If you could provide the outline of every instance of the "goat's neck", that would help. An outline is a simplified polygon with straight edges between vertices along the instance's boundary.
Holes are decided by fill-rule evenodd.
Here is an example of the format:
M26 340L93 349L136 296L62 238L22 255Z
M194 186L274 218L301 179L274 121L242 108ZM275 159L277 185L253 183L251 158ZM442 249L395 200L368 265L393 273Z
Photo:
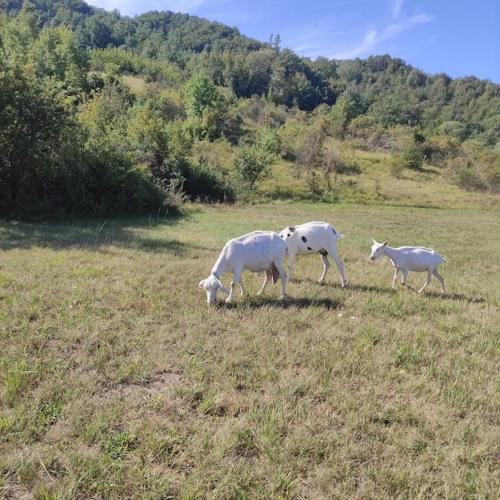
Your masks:
M217 260L212 268L211 273L218 277L220 279L222 275L226 271L227 263L226 258L225 260L224 252L222 252L219 256Z
M399 254L398 250L392 247L386 245L386 246L383 247L384 250L383 251L386 256L390 258L392 262L396 262L397 258Z

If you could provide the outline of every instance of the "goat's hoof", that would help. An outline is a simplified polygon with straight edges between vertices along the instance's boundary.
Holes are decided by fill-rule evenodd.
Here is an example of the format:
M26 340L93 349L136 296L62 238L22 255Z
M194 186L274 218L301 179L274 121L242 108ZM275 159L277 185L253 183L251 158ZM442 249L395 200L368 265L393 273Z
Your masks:
M321 286L322 285L324 284L324 279L319 279L318 282Z
M285 295L280 295L279 298L279 300L285 300L287 296Z
M226 298L228 299L225 299L225 303L228 304L230 304L232 300L230 298Z

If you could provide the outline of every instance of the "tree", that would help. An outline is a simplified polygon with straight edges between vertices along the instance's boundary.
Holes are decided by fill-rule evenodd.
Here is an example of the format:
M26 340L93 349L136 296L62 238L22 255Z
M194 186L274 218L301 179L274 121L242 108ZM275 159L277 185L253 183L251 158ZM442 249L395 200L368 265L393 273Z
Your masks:
M65 27L59 27L57 28L45 28L34 43L30 53L30 57L34 62L37 75L41 77L51 77L57 80L66 91L68 95L76 95L80 93L85 89L86 83L86 73L88 69L88 58L87 54L80 45L73 32Z
M266 154L272 157L278 155L280 148L280 141L279 136L275 128L269 126L265 126L259 129L258 135L256 143L257 147Z
M148 164L153 171L162 163L168 150L166 124L161 112L162 110L153 99L151 99L142 104L135 104L130 110L130 116L127 122L127 136L132 150L136 160L144 164Z
M260 180L265 176L272 161L272 158L258 147L254 145L255 146L243 146L240 150L235 160L235 168L244 182L248 183L249 188L252 188L256 182Z
M360 94L354 86L348 86L331 109L331 116L338 127L338 135L342 138L344 137L348 126L351 121L359 115L363 113L364 108Z
M312 110L323 101L323 97L327 97L326 85L320 75L315 73L305 62L292 51L288 49L283 49L278 54L274 60L272 66L272 72L269 87L269 98L277 104L283 104L287 106L296 106L304 110Z
M222 100L222 96L219 93L216 88L204 74L200 73L196 73L188 80L183 89L184 98L186 109L188 116L201 118L205 109L215 107L216 104Z
M63 102L63 96L57 88L37 79L33 74L26 73L18 67L10 68L0 65L0 212L4 213L31 205L35 206L37 202L49 194L50 179L61 157L64 141L69 137L70 114Z

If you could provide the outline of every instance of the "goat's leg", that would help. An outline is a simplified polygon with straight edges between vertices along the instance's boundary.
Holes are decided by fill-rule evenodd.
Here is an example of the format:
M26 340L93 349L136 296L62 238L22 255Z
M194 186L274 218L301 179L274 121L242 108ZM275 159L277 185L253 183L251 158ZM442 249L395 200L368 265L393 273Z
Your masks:
M328 270L330 266L330 263L327 256L328 255L325 251L325 253L320 253L321 259L323 263L323 271L321 277L319 278L319 282L321 285L324 281Z
M294 254L290 254L288 258L288 280L292 282L292 278L293 270L296 260L296 255Z
M406 282L406 281L408 274L409 271L407 270L401 270L401 274L402 276L401 280L401 284L406 287L409 287Z
M445 293L445 289L444 280L443 278L437 270L438 269L434 269L433 274L438 280L440 282L442 290L442 293Z
M341 276L341 286L344 287L347 285L347 279L345 273L344 265L342 261L338 256L335 247L331 247L329 253L335 262L337 266Z
M434 270L429 269L427 272L427 277L426 281L422 287L418 292L420 294L422 293L431 282L433 271Z
M241 276L242 270L235 270L233 274L233 278L231 282L230 288L230 292L227 298L226 299L226 303L230 303L232 300L234 296L236 286L241 280Z
M246 292L243 285L242 280L240 277L239 287L240 285L240 292L241 296L244 296Z
M257 293L257 295L261 295L264 291L268 283L270 277L267 271L265 271L264 274L264 281L261 288Z
M399 271L398 267L397 269L396 267L394 270L394 273L392 285L392 289L394 289L396 288L396 284Z
M284 299L286 297L286 293L287 277L284 267L283 262L276 262L275 260L274 265L275 265L281 279L281 292L280 299Z

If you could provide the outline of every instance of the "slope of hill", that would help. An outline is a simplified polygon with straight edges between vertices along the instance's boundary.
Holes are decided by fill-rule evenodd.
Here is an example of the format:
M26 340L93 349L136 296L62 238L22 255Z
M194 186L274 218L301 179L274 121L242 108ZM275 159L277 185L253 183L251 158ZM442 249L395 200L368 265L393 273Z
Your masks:
M3 194L0 210L5 213L30 210L35 213L58 210L91 213L113 210L156 210L164 204L176 204L181 191L191 198L228 201L249 196L249 188L260 188L258 196L287 197L334 200L356 189L352 179L342 183L343 175L374 173L377 156L384 152L394 179L434 171L434 177L472 191L497 192L500 184L500 85L470 77L453 80L444 74L428 75L398 59L386 55L342 61L321 58L312 62L278 46L280 42L262 43L241 35L237 29L188 15L165 12L152 12L131 18L92 7L80 1L26 0L4 0L0 22L1 45L4 56L0 64L3 103L0 119L6 124L1 142L0 185ZM269 189L273 182L260 182L272 172L277 185L280 171L287 178L301 178L300 189ZM27 102L33 113L24 113L23 103ZM372 195L351 198L382 200ZM49 114L53 118L49 126L42 126Z
M237 29L190 15L168 11L160 12L150 12L134 17L121 16L117 11L110 12L91 6L80 0L30 0L33 6L39 14L39 26L52 26L69 25L81 35L81 39L87 48L104 48L110 45L134 48L156 42L166 45L171 53L191 52L198 53L204 50L244 49L248 51L261 49L264 44L241 35ZM24 5L24 0L6 0L5 7L7 14L18 14Z

